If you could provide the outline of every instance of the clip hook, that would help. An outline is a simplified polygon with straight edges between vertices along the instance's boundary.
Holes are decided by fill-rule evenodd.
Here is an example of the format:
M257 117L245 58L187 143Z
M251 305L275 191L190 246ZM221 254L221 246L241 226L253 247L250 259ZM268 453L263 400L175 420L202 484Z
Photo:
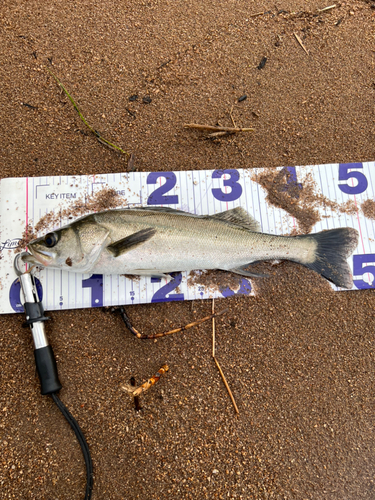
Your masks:
M27 271L21 270L19 261L20 259L22 260L24 256L30 255L28 252L24 251L25 252L18 253L15 257L13 265L16 275L19 277L26 272L29 272ZM23 264L25 264L24 262L23 260Z

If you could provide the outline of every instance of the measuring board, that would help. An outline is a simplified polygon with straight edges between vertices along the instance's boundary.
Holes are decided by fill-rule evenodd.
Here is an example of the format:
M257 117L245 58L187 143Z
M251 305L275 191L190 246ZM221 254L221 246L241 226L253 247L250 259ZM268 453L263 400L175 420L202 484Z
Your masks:
M293 217L283 210L269 205L266 200L267 192L254 180L258 172L266 169L227 169L177 172L122 173L87 176L67 176L16 178L1 179L0 184L0 313L22 312L23 308L20 302L20 285L13 269L15 251L28 223L33 227L45 214L66 212L78 200L93 196L102 189L114 188L122 202L120 206L166 206L200 215L213 214L241 206L259 222L263 232L280 235L289 235L297 225ZM253 295L250 280L240 278L238 289L211 290L205 286L190 283L186 272L175 273L168 279L145 277L130 279L122 275L81 274L43 268L36 275L39 294L46 310L52 310L159 302L227 297L236 294ZM339 227L353 227L359 231L359 244L348 261L354 276L354 289L375 288L375 220L365 217L361 209L362 202L375 199L375 162L319 165L314 166L280 167L289 170L288 182L297 182L303 190L304 180L313 179L316 185L316 191L334 202L342 204L352 200L356 208L354 216L327 208L319 208L321 221L314 225L312 232ZM61 217L57 226L48 228L44 233L72 222L66 217Z

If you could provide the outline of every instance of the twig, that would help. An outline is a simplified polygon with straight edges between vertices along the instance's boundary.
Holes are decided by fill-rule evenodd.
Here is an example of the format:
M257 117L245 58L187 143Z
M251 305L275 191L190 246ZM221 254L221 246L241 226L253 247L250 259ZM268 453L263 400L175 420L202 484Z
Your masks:
M212 319L212 355L214 359L215 357L215 317L213 316ZM214 303L214 299L212 299L212 315L216 312L214 311L215 307Z
M212 299L212 356L216 364L224 383L227 390L229 394L234 407L237 414L239 414L239 411L235 401L234 397L228 384L226 380L225 376L215 355L215 326L214 299Z
M131 153L128 161L127 170L129 172L133 172L135 170L134 159L134 155L135 154Z
M252 132L255 130L252 128L246 128L232 127L214 126L197 124L191 123L193 124L184 124L184 128L190 128L194 129L210 131L215 132L238 133L241 132Z
M227 382L224 374L219 364L218 360L214 356L214 360L217 366L224 383L232 401L234 407L237 414L239 414L239 411L232 393L229 386Z
M207 137L211 139L231 135L229 132L225 132L223 131L221 132L216 132L208 134L208 136Z
M329 6L328 6L322 9L318 9L318 12L324 12L332 9L336 7L336 4L334 4Z
M249 17L256 17L264 14L265 13L263 10L262 12L254 13L255 14L250 14Z
M134 400L135 408L136 411L140 411L141 410L140 401L139 403L139 398L138 396L134 396ZM130 382L131 385L133 389L132 388L133 392L135 390L134 388L136 384L135 378L133 377L131 377Z
M229 309L227 308L217 313L212 314L194 322L190 323L185 326L174 329L166 332L154 334L144 335L142 334L132 326L123 306L120 307L120 312L127 328L128 328L133 335L140 339L154 339L159 338L176 333L181 332L193 327L197 326L202 323L214 317L216 317L226 313Z
M158 371L158 372L144 383L137 388L132 387L125 384L122 388L127 392L131 394L134 398L138 398L141 394L145 392L153 385L158 382L158 381L162 375L166 373L169 369L169 366L165 364Z
M297 41L303 49L308 56L309 54L309 53L307 49L305 47L301 39L298 35L299 34L293 33Z
M237 128L232 114L234 106L232 105L230 112L229 111L230 116L233 126L233 127Z
M112 148L129 157L129 153L125 151L121 148L110 142L101 136L99 132L95 130L92 126L89 125L85 118L80 111L76 103L57 76L45 65L45 68L51 75L55 80L64 92L67 95L73 106L76 110L80 118L83 122L97 138L99 142Z

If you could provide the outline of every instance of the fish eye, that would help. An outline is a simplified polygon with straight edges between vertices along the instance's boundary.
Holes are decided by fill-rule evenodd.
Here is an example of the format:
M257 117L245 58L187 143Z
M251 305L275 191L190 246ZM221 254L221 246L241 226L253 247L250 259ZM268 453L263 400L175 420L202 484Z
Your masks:
M58 238L56 234L57 233L50 233L45 236L44 241L45 245L50 248L56 245Z

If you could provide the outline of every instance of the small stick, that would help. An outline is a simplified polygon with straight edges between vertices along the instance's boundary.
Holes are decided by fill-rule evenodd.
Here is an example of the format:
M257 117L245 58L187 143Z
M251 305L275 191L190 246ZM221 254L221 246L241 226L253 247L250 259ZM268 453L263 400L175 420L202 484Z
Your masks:
M212 355L214 359L215 357L215 317L213 316L212 319ZM214 299L212 299L212 315L216 312L214 311L215 307L214 303Z
M253 13L255 14L250 14L249 17L256 17L264 14L266 12L262 11L264 12Z
M127 170L129 172L133 172L135 170L134 159L134 155L135 154L131 153L128 161Z
M157 373L144 383L135 390L133 391L132 395L135 397L139 396L141 393L145 392L160 379L160 377L164 374L169 370L169 366L165 364L159 369Z
M336 7L336 4L334 4L329 6L328 6L322 9L318 9L319 12L322 12L330 10Z
M255 130L252 128L246 128L232 127L214 126L197 124L191 123L193 124L184 124L184 128L190 128L215 132L240 133L238 132L252 132Z
M65 87L56 75L46 66L44 66L45 68L55 80L62 90L67 96L71 102L73 106L77 112L80 118L83 122L97 138L99 142L107 146L120 152L128 157L130 156L129 153L102 137L101 137L100 133L96 130L90 125L82 114L77 105L75 101L69 93Z
M227 390L229 394L234 407L237 414L239 414L239 411L235 401L234 397L226 380L225 376L215 355L215 322L214 303L214 299L212 299L212 356L216 364L224 383Z
M134 390L135 381L134 377L131 378L131 382L132 386L126 385L122 386L122 389L129 393L130 395L134 397L134 400L138 402L140 394L146 391L159 380L161 376L169 370L169 366L165 364L159 369L157 373L144 383L135 389ZM141 409L140 408L135 409Z
M134 400L135 408L136 411L140 411L141 409L139 401L139 397L138 396L134 396ZM134 387L135 387L135 378L133 377L131 377L130 382L131 386Z
M235 122L232 114L234 106L232 105L230 112L229 111L230 117L234 128L235 127L236 129L236 124Z
M159 338L176 333L181 332L193 327L197 326L202 323L214 317L216 317L226 313L229 309L227 308L217 313L212 314L194 322L188 324L188 325L171 330L166 332L154 334L144 335L142 334L132 326L129 319L126 314L124 307L120 307L120 311L123 319L127 327L137 338L142 339L154 339Z
M232 393L227 382L224 374L219 364L219 363L215 356L214 359L219 371L227 390L229 394L236 412L238 415L239 413L239 411Z
M297 41L303 49L308 56L309 54L309 53L307 49L305 47L301 39L298 35L297 33L293 33Z
M223 132L215 132L208 135L207 137L211 139L225 136L232 135L228 132L221 131Z

